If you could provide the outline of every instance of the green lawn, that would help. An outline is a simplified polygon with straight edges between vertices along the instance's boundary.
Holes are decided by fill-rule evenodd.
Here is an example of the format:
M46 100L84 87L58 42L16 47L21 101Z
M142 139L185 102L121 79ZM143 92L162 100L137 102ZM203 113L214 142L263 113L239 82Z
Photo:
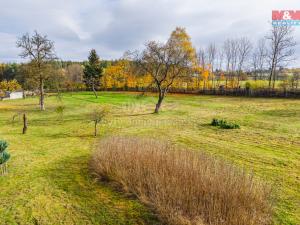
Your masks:
M0 102L0 138L10 142L9 150L12 156L9 165L9 175L0 178L0 224L154 224L158 223L150 211L136 200L114 190L110 187L95 181L89 174L88 163L95 142L103 137L113 135L148 136L161 138L198 151L206 151L254 171L260 177L273 185L276 196L274 221L278 224L300 224L300 100L203 96L173 95L168 96L159 115L152 114L156 100L154 96L139 97L134 93L112 93L104 92L97 99L90 93L63 94L62 103L55 96L46 98L46 112L39 111L37 98L32 98ZM93 137L93 124L88 121L88 115L95 107L106 105L111 112L105 124L100 127L100 134L98 138ZM208 125L213 117L222 118L241 124L241 129L233 130L222 130ZM22 135L22 123L20 115L12 122L13 115L26 111L28 118L28 134ZM62 104L66 107L62 120L54 109Z

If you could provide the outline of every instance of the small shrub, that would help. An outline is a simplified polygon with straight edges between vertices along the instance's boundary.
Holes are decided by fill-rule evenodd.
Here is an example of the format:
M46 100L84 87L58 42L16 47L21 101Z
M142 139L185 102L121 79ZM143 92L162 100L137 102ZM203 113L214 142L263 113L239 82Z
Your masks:
M240 127L240 125L236 123L229 122L225 120L221 120L214 118L211 123L212 126L217 126L223 129L239 129Z
M5 92L4 91L0 89L0 101L1 99L1 98L5 97Z
M251 87L251 84L248 80L245 84L245 88L248 89L252 88Z
M137 100L138 99L142 99L145 98L146 94L145 96L145 92L143 92L136 95Z
M0 140L0 153L4 152L8 146L8 143L6 141Z
M63 96L61 92L59 91L58 91L56 96L57 100L57 101L62 102L63 98Z
M212 126L219 126L219 120L214 118L213 119L211 123Z
M116 182L122 186L124 190L134 194L143 202L153 207L158 213L162 221L171 224L185 225L189 224L232 225L250 225L271 224L271 208L268 201L270 190L268 186L256 180L252 176L241 170L225 162L203 153L193 151L177 149L172 145L151 139L130 138L114 137L101 141L97 147L90 164L93 171L103 180Z
M244 86L246 89L247 87L247 86L253 90L259 89L268 88L268 81L264 80L256 80L258 81L252 80L250 80L246 82Z
M108 108L102 107L104 108L98 108L94 109L92 113L89 114L89 118L93 123L94 121L94 136L96 137L98 134L98 124L102 122L103 122L103 121L107 116L109 112Z
M225 121L226 120L221 120L219 127L223 129L239 129L240 127L238 124Z
M56 107L55 111L58 115L59 119L62 120L63 118L64 113L65 109L65 106L61 105L57 107Z
M8 146L8 143L6 141L0 140L0 175L5 175L3 174L7 173L7 162L10 158L10 155L6 150Z

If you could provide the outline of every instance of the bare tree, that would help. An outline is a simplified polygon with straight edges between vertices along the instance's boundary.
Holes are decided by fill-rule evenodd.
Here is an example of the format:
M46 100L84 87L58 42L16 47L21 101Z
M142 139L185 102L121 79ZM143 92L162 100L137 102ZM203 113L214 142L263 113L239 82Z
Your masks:
M288 65L293 59L293 54L294 56L295 51L294 47L296 46L296 41L295 43L293 35L293 30L291 26L286 25L278 26L273 26L272 27L269 33L266 37L267 40L269 45L267 55L269 62L270 66L269 85L270 89L272 84L273 90L275 87L275 82L277 78L276 71L277 68L281 66L283 67Z
M225 41L223 45L223 51L225 59L225 63L226 71L229 72L230 68L231 56L232 58L231 53L230 39L228 39L226 40Z
M300 71L294 71L292 75L291 81L291 85L293 89L294 88L297 89L299 85L300 77Z
M224 56L224 51L221 47L217 52L217 69L221 71L223 70Z
M200 66L202 75L202 77L204 73L206 68L207 60L207 56L205 50L200 48L198 51L197 56L197 64ZM197 80L197 87L199 90L200 86L200 78L198 75ZM204 83L203 85L203 89L205 89L206 84L205 83L205 79L203 79Z
M228 77L232 81L237 71L238 73L238 81L239 83L240 76L242 69L251 49L251 45L250 41L246 38L242 38L238 39L226 39L223 45L223 51L225 59L226 69L227 74L226 79L226 88L227 86Z
M66 76L68 80L69 81L75 83L82 83L83 81L83 66L82 66L79 64L73 64L69 65L66 69Z
M244 37L243 37L239 39L238 39L236 43L237 43L237 69L238 81L237 85L239 86L239 84L241 77L242 71L246 61L247 61L252 49L252 44L248 38Z
M266 61L267 51L266 47L265 38L264 40L263 38L258 41L257 51L258 49L258 68L260 76L260 79L262 79L263 73L264 69L265 71Z
M262 79L264 70L266 65L266 61L267 51L265 43L265 38L264 40L263 38L258 40L257 45L253 52L252 57L252 66L254 74L254 79L257 80L257 76L259 73L259 79Z
M224 41L223 47L223 51L225 60L225 65L226 71L225 80L226 78L225 85L227 89L227 87L228 77L230 73L230 65L232 61L232 52L231 47L232 49L231 41L232 40L228 39Z
M184 28L177 28L172 33L169 39L166 44L159 43L154 41L148 42L146 45L146 49L140 54L135 57L135 61L140 68L142 69L143 73L147 73L151 75L156 86L158 93L158 101L155 108L155 113L158 113L162 102L174 81L177 78L191 75L191 69L195 63L196 59L196 55L195 50L192 46L190 39L186 32Z
M232 76L233 78L233 76L236 71L238 59L238 46L239 44L237 39L231 39L230 42L231 59L230 65Z
M251 65L252 69L252 74L254 75L254 79L256 82L257 78L258 70L258 66L259 56L257 51L254 51L252 54L251 63L252 67Z
M44 100L44 82L46 78L46 73L43 72L46 68L46 64L50 61L56 58L54 51L54 42L50 41L47 37L42 35L35 31L32 37L28 33L19 38L17 42L17 47L23 50L20 56L23 58L27 58L31 60L31 65L36 67L38 83L39 83L40 101L40 109L45 111Z
M217 66L216 71L217 79L216 86L220 86L219 85L221 78L222 75L224 70L223 63L224 65L224 50L223 48L219 48L218 52L217 50L216 64Z
M207 51L209 66L210 64L210 70L212 79L213 87L214 85L214 75L215 63L217 55L217 49L215 43L211 43L208 47Z
M83 77L84 75L83 70L83 66L82 66L79 64L72 64L67 66L65 75L66 77L67 84L73 93L74 88L82 87L83 81L84 83Z

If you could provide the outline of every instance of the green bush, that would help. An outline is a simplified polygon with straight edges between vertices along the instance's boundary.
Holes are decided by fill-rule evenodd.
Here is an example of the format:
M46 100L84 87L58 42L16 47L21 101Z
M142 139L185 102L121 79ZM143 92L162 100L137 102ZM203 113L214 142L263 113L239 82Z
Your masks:
M64 113L65 109L65 106L61 105L59 106L55 109L56 114L57 113L59 117L59 119L61 119L62 121Z
M251 87L251 84L248 80L245 84L245 88L248 89L252 88Z
M8 143L6 141L0 140L0 165L5 163L9 160L10 156L10 155L6 150L8 146Z
M240 128L239 124L234 123L226 121L227 120L221 120L214 118L211 123L212 126L217 126L223 129L238 129Z
M4 152L8 146L8 143L6 141L0 140L0 153Z
M212 126L219 126L219 120L214 118L213 119L211 123Z
M143 92L139 94L135 97L138 99L141 99L145 97L145 92Z
M10 156L10 154L9 153L5 151L6 152L1 153L0 160L0 165L3 164L9 160Z

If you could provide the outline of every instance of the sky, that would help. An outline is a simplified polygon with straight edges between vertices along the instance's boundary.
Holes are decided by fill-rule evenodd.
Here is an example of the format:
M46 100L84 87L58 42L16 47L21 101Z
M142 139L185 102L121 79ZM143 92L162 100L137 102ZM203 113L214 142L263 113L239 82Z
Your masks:
M271 15L272 10L300 10L299 0L251 0L245 1L237 0L107 0L0 0L0 62L20 62L20 49L16 49L16 39L26 32L31 33L35 30L42 34L46 34L50 40L55 41L55 50L58 57L64 60L82 61L87 58L90 49L95 48L102 59L119 59L126 50L141 50L148 40L166 41L176 26L185 27L191 38L196 49L205 48L210 42L220 46L226 38L248 37L254 43L260 38L264 37L270 29ZM294 67L300 67L300 26L296 26L294 33L295 40L299 43L296 49L296 60L289 66Z

